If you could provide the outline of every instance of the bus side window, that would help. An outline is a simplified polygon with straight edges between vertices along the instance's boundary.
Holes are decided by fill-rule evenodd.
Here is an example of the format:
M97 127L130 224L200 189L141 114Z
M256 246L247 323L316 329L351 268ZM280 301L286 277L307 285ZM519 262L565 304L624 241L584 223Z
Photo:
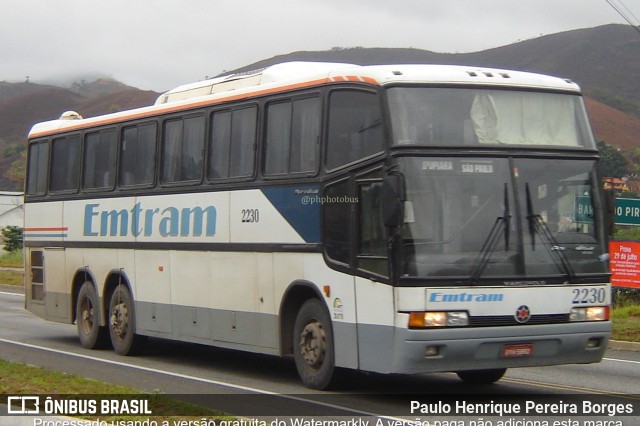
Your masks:
M211 119L211 132L208 169L207 177L211 180L230 178L249 178L253 177L255 158L255 147L257 123L257 107L252 106L244 108L214 112Z
M375 93L351 90L338 90L331 93L329 111L329 124L326 161L327 169L334 169L341 166L375 154L383 150L384 146L384 139L382 125L382 114L378 97Z
M212 180L225 178L229 178L229 156L231 136L231 111L222 111L213 113L211 120L211 138L210 136L211 146L209 152L209 161L208 178Z
M318 164L318 143L320 138L321 118L321 106L319 97L295 100L293 104L292 131L290 154L290 172L313 172L317 170Z
M359 227L357 265L358 269L371 272L384 277L389 275L387 252L387 236L382 214L382 190L383 184L381 180L380 182L375 182L359 184L359 194L357 199Z
M287 175L293 173L313 172L317 171L318 144L320 133L320 124L321 118L320 99L316 97L307 98L269 104L267 108L267 118L265 160L265 175Z
M49 142L45 140L40 142L32 143L29 148L29 158L27 184L27 195L42 195L46 193L48 179L47 177L49 154Z
M192 117L169 120L165 122L164 129L162 151L162 166L161 181L165 183L189 181L200 181L202 174L205 120L203 116Z
M253 177L255 161L255 151L257 123L257 107L252 107L235 110L232 115L232 127L229 172L231 177L241 177L248 178Z
M85 147L83 174L83 187L86 189L113 189L115 182L116 154L117 150L116 139L116 132L113 128L109 130L87 134L84 141Z
M80 172L80 135L73 135L67 137L59 138L53 140L51 161L51 177L50 188L52 192L75 191L78 189Z
M156 135L157 131L155 123L148 123L124 128L122 132L121 151L121 160L120 185L124 186L141 185L148 185L153 183L155 173L156 143Z
M351 238L351 219L353 215L351 209L351 203L345 202L335 202L322 204L323 214L323 226L324 244L326 256L334 261L342 264L346 266L350 264L352 259ZM334 200L346 199L350 194L350 179L344 179L327 186L323 194L323 198Z
M265 174L270 175L287 174L289 167L289 157L291 138L291 126L292 102L287 101L269 104L267 108L265 154Z

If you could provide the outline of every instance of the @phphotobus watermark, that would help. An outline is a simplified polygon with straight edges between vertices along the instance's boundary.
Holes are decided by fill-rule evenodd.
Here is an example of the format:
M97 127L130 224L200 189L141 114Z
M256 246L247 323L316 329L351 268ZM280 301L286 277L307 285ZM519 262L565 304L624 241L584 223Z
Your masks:
M326 196L310 195L306 195L301 198L302 205L312 205L335 204L355 204L359 202L358 197L340 196Z

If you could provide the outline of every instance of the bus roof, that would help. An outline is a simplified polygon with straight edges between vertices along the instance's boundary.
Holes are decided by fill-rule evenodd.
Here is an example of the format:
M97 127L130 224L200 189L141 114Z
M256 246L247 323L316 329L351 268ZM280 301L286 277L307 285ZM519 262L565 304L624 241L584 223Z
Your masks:
M78 114L68 111L59 119L35 124L28 137L32 138L60 132L111 124L127 120L141 118L208 105L260 96L265 94L284 92L295 89L342 82L356 82L381 86L396 84L421 84L470 85L499 86L551 90L556 90L579 93L578 85L567 79L525 72L465 66L439 65L381 65L363 66L341 63L311 62L287 62L250 72L225 76L177 87L160 95L155 104L151 106L95 117L84 119Z

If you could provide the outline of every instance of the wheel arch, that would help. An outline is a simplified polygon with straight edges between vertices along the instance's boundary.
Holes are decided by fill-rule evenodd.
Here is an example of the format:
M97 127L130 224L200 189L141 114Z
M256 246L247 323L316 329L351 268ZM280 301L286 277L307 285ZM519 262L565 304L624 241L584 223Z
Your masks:
M283 295L279 311L280 349L280 355L289 355L293 354L293 334L294 326L297 314L303 304L310 299L318 299L326 306L324 298L316 285L309 281L305 280L296 280L289 284Z

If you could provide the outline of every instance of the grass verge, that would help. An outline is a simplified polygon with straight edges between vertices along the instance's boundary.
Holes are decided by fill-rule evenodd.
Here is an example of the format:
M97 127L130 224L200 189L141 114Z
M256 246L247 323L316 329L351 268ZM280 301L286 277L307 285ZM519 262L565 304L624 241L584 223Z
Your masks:
M0 284L6 285L17 286L24 286L24 276L23 272L3 270L0 270Z
M612 319L613 329L611 339L618 340L636 342L640 342L640 305L633 304L619 307L615 307L612 311Z
M162 394L156 393L150 395L129 387L111 384L75 375L62 373L47 369L8 361L0 360L0 395L61 395L98 395L102 396L113 395L125 395L129 396L142 395L149 400L149 406L153 414L152 418L160 424L164 420L168 420L171 425L173 420L184 420L190 418L229 418L224 413L208 409L172 399ZM101 416L99 420L104 420L109 424L116 420L145 420L150 417L130 416ZM93 420L97 417L89 416L81 416L81 418Z
M5 253L0 255L0 267L24 268L23 258L23 254L22 250L10 253L1 251L0 249L0 253Z

